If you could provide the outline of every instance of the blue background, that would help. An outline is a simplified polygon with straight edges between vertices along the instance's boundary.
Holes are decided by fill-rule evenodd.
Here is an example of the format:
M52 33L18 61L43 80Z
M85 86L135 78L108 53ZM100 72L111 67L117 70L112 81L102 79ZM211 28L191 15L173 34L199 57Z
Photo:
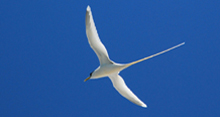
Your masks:
M220 70L219 66L220 54L220 0L168 0L164 1L154 0L149 1L139 0L114 0L108 1L98 0L94 1L58 0L0 0L0 117L7 117L17 116L25 117L58 116L62 117L77 116L106 116L116 116L120 117L125 116L146 116L150 117L162 116L191 117L195 116L220 117L219 107L220 103ZM113 61L121 63L127 63L158 52L173 46L182 42L186 42L185 45L169 52L130 67L120 73L126 82L128 86L140 99L148 105L148 108L142 108L132 103L125 99L116 92L108 78L106 78L84 82L83 81L93 70L99 66L99 62L96 55L89 46L85 31L85 15L87 5L90 5L99 35L107 49L110 57Z

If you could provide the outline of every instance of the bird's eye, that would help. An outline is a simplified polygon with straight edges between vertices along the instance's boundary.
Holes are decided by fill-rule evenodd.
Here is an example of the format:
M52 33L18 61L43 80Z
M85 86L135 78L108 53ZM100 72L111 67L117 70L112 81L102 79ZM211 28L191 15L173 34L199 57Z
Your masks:
M92 73L91 71L90 76L92 76L93 71Z

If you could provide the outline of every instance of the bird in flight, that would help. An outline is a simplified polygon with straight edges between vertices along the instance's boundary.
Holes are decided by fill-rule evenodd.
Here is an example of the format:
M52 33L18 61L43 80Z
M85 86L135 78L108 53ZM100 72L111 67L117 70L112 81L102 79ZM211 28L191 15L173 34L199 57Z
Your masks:
M135 104L146 108L148 106L138 98L127 86L123 79L119 74L121 71L129 67L130 66L143 61L159 55L169 51L185 44L185 42L182 43L167 49L158 53L152 55L133 62L126 64L122 64L116 63L109 59L108 53L105 47L100 40L96 28L93 18L90 6L88 6L86 10L86 16L85 20L86 26L86 32L89 43L92 49L93 49L97 56L99 60L100 64L100 66L91 73L90 72L90 76L84 80L84 82L90 79L96 79L105 77L109 77L115 89L124 97Z

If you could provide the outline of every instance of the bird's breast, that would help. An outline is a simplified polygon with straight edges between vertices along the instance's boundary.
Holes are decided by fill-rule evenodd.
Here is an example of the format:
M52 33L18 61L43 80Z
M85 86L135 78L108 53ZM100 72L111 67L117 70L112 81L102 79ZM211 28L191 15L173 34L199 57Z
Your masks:
M93 74L92 77L93 78L97 78L106 77L113 73L117 73L121 71L124 67L123 65L119 65L112 64L108 65L103 65L96 69Z

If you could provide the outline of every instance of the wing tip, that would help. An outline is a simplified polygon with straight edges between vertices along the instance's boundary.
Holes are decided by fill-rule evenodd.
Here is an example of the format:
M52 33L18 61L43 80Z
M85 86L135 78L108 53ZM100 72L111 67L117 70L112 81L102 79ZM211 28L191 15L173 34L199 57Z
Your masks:
M145 104L140 105L145 108L147 108L147 105Z
M89 5L87 7L87 11L91 11L91 9Z

